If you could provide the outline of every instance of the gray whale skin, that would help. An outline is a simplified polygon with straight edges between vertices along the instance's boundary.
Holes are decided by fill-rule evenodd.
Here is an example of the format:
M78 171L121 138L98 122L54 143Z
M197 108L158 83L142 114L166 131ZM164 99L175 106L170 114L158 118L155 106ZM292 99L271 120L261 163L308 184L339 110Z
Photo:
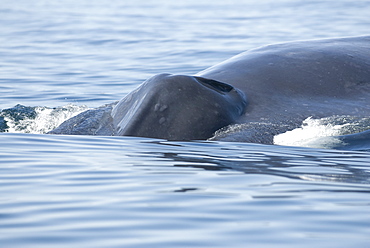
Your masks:
M304 119L311 117L320 118L336 115L366 117L370 117L370 36L354 37L292 42L270 45L247 51L198 73L194 76L159 74L147 80L136 89L118 102L84 112L66 121L49 134L113 135L147 137L171 140L198 140L213 139L229 141L238 141L271 144L274 135L299 127ZM236 128L231 132L221 132L233 123ZM216 131L219 135L214 136Z

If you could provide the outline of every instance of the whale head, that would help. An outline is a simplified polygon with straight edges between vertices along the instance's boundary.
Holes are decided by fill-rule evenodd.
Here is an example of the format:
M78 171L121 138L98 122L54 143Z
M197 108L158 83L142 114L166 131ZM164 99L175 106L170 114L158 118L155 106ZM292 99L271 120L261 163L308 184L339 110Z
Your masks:
M243 114L247 104L246 96L239 90L228 84L205 78L193 76L176 75L166 74L159 74L147 80L136 89L125 97L113 108L112 112L113 124L115 128L116 135L158 138L170 140L201 140L210 138L219 129L233 123Z

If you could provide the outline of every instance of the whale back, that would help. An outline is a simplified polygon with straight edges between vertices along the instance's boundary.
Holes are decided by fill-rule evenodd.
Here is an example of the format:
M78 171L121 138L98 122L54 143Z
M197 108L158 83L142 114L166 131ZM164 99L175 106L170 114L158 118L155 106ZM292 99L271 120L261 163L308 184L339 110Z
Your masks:
M332 114L347 115L369 116L370 110L370 36L359 37L292 42L266 46L244 52L221 63L200 72L196 75L222 81L234 86L248 95L249 105L241 122L257 121L275 118L279 119L299 117L299 121L310 116L324 117Z

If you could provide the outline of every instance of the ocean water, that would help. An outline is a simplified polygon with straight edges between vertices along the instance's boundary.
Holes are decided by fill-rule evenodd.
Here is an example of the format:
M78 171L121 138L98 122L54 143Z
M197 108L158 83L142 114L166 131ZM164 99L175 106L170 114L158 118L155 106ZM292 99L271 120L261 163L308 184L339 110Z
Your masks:
M119 100L147 78L159 73L193 74L246 50L271 43L322 38L367 35L370 27L370 1L295 1L291 0L233 1L210 0L186 1L116 1L80 0L50 1L0 0L0 110L21 109L25 115L6 116L10 121L0 134L0 247L274 247L370 247L370 152L297 147L303 143L289 143L278 146L228 142L170 142L163 140L129 137L61 136L43 134L64 120L82 111ZM311 125L307 132L312 134L317 128Z

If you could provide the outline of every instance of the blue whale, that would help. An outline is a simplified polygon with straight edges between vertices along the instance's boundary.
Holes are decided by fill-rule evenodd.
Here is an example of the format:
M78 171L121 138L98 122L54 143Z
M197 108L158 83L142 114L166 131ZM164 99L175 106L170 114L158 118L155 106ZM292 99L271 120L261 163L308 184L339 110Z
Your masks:
M194 76L159 74L147 80L136 89L118 102L106 105L96 109L86 111L66 121L50 133L55 134L112 135L148 137L175 140L200 140L211 139L272 144L274 135L293 129L301 125L303 120L309 117L321 118L331 116L347 116L370 117L370 36L354 37L290 42L265 46L247 51L198 73ZM232 132L221 132L229 127L235 127Z

